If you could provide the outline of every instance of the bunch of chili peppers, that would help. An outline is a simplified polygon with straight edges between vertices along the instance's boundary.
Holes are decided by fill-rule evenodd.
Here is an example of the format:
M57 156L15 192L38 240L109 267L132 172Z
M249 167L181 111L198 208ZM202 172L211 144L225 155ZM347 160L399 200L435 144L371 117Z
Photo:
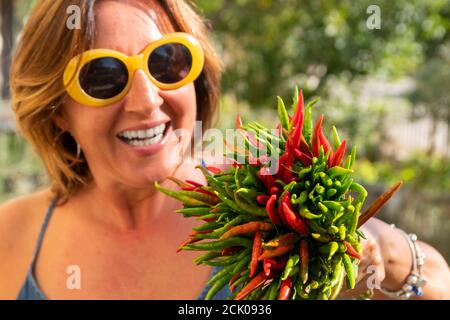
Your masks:
M347 144L345 140L341 141L334 126L332 145L322 131L323 114L312 127L312 109L317 99L304 106L303 94L296 89L293 104L295 111L291 118L288 113L283 101L278 97L278 113L280 121L278 134L255 122L244 125L238 115L236 122L237 129L244 137L248 151L235 148L226 156L236 160L238 156L245 159L243 164L235 164L225 172L216 168L199 166L207 180L207 186L193 181L181 181L175 178L170 178L181 187L182 191L172 191L155 184L160 191L183 202L184 208L176 211L186 217L195 217L205 223L194 228L187 241L178 250L201 250L207 252L197 257L194 263L223 268L207 282L211 287L205 298L210 299L226 285L230 286L231 295L228 299L268 299L333 299L337 297L346 278L348 288L354 288L361 252L360 238L365 236L357 228L375 214L400 186L399 182L374 202L364 213L359 213L367 195L366 189L351 178L356 152L355 146L344 161ZM278 172L270 174L267 164L268 156L278 155ZM263 147L270 152L262 156L257 153Z

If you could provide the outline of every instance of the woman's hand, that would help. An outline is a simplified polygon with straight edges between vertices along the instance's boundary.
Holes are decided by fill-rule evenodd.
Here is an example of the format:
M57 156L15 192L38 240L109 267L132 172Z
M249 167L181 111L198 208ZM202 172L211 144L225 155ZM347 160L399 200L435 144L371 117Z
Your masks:
M351 290L345 287L343 289L341 296L346 297L355 297L365 293L370 289L374 289L378 288L384 280L386 275L384 262L385 260L382 253L380 238L370 222L367 222L365 226L361 227L360 229L368 240L361 239L362 255L362 259L358 266L358 275L357 275L355 288Z

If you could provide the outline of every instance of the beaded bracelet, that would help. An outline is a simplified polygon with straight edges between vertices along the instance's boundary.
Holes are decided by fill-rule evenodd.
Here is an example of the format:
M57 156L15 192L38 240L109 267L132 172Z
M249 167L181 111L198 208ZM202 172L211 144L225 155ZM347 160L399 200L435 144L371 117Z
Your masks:
M417 236L414 234L408 234L402 230L398 228L396 228L394 224L390 226L399 230L403 234L407 240L411 251L412 257L412 269L410 273L407 278L406 282L399 291L389 291L382 288L379 288L380 291L387 296L397 299L406 300L410 298L414 294L417 296L423 296L423 291L422 287L426 284L426 280L422 277L425 255L421 250L417 242Z

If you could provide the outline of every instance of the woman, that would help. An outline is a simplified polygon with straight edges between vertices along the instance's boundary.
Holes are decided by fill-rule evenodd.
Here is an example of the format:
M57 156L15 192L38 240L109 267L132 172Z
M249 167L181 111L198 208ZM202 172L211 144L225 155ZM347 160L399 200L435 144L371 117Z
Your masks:
M13 64L12 73L13 106L19 128L43 160L52 181L52 187L5 203L0 208L0 299L190 299L203 298L205 284L214 270L192 266L196 253L185 252L177 255L176 250L196 223L172 213L181 205L152 188L154 181L162 181L166 187L175 188L165 177L172 176L202 180L200 173L195 169L196 161L184 156L181 166L172 158L185 153L196 120L202 120L204 129L211 123L218 97L220 65L208 40L203 22L183 0L113 1L57 1L44 0L37 3L23 32ZM402 286L411 268L411 258L407 242L398 231L377 220L372 220L365 229L369 240L364 243L364 265L376 265L376 276L385 288L394 290ZM450 281L448 266L441 256L429 246L419 243L427 255L424 272L427 281L422 298L444 298L449 296ZM66 28L68 5L77 5L81 14L81 29ZM199 76L190 71L201 64L204 51L204 65ZM174 132L179 129L189 133L178 139ZM178 38L170 38L173 32L187 32ZM147 65L150 54L158 63ZM217 297L223 299L228 291L226 287ZM162 52L154 47L155 43L165 45ZM365 288L365 281L361 280L358 289ZM187 41L181 49L178 41ZM87 51L98 60L88 58ZM366 269L360 267L362 279ZM89 51L96 48L109 50Z

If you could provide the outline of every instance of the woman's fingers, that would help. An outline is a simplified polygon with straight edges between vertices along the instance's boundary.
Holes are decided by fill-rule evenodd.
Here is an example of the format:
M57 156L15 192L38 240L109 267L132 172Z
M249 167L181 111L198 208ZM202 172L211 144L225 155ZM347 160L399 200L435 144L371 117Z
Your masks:
M383 257L377 239L368 230L364 230L367 240L361 239L362 255L362 259L358 266L358 274L356 280L356 287L352 290L344 290L341 296L348 297L353 297L358 296L364 293L369 289L375 289L379 288L385 277L385 273Z

